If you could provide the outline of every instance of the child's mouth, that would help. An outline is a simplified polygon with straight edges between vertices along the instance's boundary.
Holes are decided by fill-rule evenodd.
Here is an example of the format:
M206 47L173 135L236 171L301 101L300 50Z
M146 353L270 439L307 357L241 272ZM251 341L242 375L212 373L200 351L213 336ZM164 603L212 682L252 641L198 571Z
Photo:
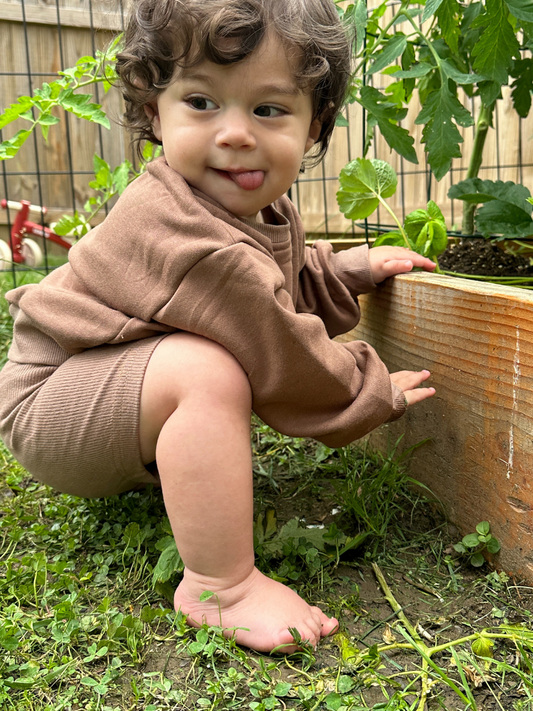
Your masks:
M222 170L217 170L218 173L236 183L241 188L245 190L254 190L258 188L263 184L265 175L264 171L260 170L245 171L239 172L234 172Z

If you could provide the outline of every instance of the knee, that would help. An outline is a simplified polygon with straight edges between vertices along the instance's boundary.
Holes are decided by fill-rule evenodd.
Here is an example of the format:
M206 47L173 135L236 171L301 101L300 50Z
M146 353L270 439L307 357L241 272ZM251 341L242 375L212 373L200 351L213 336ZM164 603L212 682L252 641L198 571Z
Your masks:
M152 359L162 378L161 382L166 384L167 393L170 389L176 399L176 405L191 399L206 401L251 409L251 389L247 375L238 361L230 352L218 343L194 334L184 333L176 333L165 338L154 352Z

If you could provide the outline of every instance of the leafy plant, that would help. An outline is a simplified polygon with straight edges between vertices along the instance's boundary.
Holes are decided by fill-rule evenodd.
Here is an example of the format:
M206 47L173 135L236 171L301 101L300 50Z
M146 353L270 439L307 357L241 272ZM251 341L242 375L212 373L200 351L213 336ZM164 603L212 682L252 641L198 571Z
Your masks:
M50 83L45 83L30 96L21 96L0 115L0 130L16 121L22 120L30 123L29 128L21 129L11 138L0 143L0 161L15 157L34 130L40 127L43 137L47 140L50 127L61 121L57 114L60 109L73 114L78 118L110 128L110 122L100 104L93 103L91 94L83 93L84 88L101 83L106 94L117 78L114 66L122 38L119 34L104 52L96 51L96 57L86 56L79 59L73 67L58 72L58 79ZM146 164L162 153L162 149L147 141L143 150L141 167L137 171L128 159L113 168L101 157L95 154L93 158L94 179L88 183L94 194L84 203L83 212L75 210L73 214L64 215L53 226L54 231L61 236L67 235L79 238L86 234L92 227L91 221L116 195L120 195L131 182L145 170Z
M97 51L95 57L88 56L80 57L75 66L58 72L58 79L50 83L44 83L41 88L36 89L33 96L21 96L0 115L0 130L17 120L22 119L30 124L28 128L21 129L11 138L0 143L0 160L13 158L36 128L40 127L43 137L47 140L50 127L60 122L55 110L60 108L82 119L110 128L109 120L99 104L93 103L91 94L83 93L79 90L98 84L102 85L106 94L116 78L114 63L121 39L120 35L113 41L105 52Z
M84 212L74 211L74 215L63 215L58 222L53 225L54 231L59 235L64 236L68 235L80 238L89 232L92 227L91 222L112 198L121 194L131 182L145 171L146 164L161 154L162 148L148 142L143 149L143 162L138 170L135 170L130 161L126 160L113 169L104 159L95 154L93 158L94 180L89 182L89 186L96 193L86 201L83 208Z
M377 238L373 246L388 245L395 245L409 248L435 261L447 246L448 240L444 218L439 208L433 201L429 201L426 209L415 210L406 216L403 226L384 198L392 197L397 187L397 177L393 168L385 160L357 158L349 163L342 169L339 177L340 189L337 193L337 200L341 211L349 220L363 219L372 214L380 204L390 213L399 230L389 232Z
M356 0L343 9L338 5L339 14L355 25L357 36L355 47L356 66L348 103L356 102L365 109L367 117L366 155L377 127L390 148L410 162L418 163L413 137L400 125L414 96L418 97L421 107L414 124L423 126L422 139L430 168L438 181L450 170L453 159L461 157L461 129L474 125L474 117L463 101L464 96L479 97L480 107L475 130L475 137L466 179L478 177L487 132L492 125L495 104L502 96L502 87L511 84L513 106L519 116L526 117L530 111L533 86L533 58L520 55L523 49L529 50L533 45L533 4L524 0L428 0L422 8L418 2L403 0L394 6L383 0L367 12L365 0ZM474 208L469 203L463 214L463 233L472 234ZM391 77L384 91L370 86L373 76L379 74Z
M513 253L530 253L533 247L531 242L521 240L533 238L532 200L530 190L523 185L509 181L505 182L471 178L459 182L451 187L448 193L449 198L459 199L477 208L474 217L476 230L486 237L495 241L506 240L512 240L511 245L505 245L504 249ZM480 203L483 207L477 207Z
M494 554L500 550L500 544L496 538L491 535L489 522L484 521L477 524L475 532L464 536L461 542L454 544L454 549L459 553L467 557L470 564L475 567L480 567L486 562L482 552Z

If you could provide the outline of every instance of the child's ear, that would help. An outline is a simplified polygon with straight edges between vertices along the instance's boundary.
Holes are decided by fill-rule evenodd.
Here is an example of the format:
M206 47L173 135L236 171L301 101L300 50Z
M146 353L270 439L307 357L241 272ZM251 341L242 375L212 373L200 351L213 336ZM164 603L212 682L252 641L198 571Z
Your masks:
M305 149L305 153L307 153L317 141L320 135L322 127L322 122L318 119L314 119L310 126L308 137L306 143Z
M143 106L146 115L150 121L152 128L153 133L156 138L160 141L162 141L161 126L159 114L158 112L157 101L154 101Z

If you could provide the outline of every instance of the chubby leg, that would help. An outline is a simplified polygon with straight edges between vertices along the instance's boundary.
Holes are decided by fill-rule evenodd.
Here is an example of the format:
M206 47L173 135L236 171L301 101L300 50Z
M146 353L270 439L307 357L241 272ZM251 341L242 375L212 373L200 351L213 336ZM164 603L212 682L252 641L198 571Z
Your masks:
M185 564L184 578L175 593L175 606L186 613L191 624L220 625L219 603L224 629L238 628L235 633L238 643L268 653L277 646L293 642L288 627L296 627L302 637L314 645L336 627L336 620L327 618L319 608L310 606L291 589L261 574L254 566L253 537L253 501L250 435L251 393L246 374L231 354L218 344L193 334L177 333L165 338L156 349L147 367L141 397L140 434L143 462L157 461L167 511L180 554ZM200 594L207 590L217 594L201 604ZM294 651L294 645L284 651Z

